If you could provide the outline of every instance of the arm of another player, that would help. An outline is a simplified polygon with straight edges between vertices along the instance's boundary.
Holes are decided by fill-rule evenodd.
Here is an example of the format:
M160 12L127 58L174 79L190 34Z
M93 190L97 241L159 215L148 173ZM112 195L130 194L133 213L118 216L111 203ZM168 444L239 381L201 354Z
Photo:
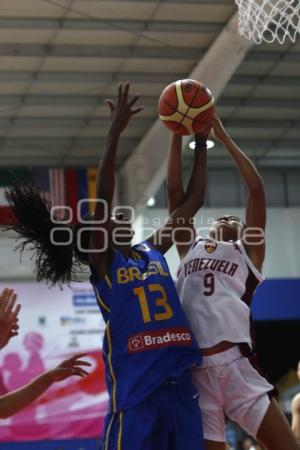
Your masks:
M298 394L293 398L292 403L292 430L294 434L299 445L300 445L300 394Z
M80 359L85 354L81 354L68 359L62 362L60 365L53 369L46 372L34 380L23 387L0 397L0 418L5 419L15 414L27 406L39 397L55 382L62 381L74 375L81 377L88 375L88 373L81 367L86 366L90 366L91 364Z
M16 304L17 296L15 292L11 289L6 288L2 292L0 296L0 349L7 345L7 344L11 338L18 335L18 315L21 308L21 304Z
M108 230L115 185L115 167L117 151L119 139L121 134L127 126L132 116L141 111L144 107L134 107L135 103L139 99L139 95L134 96L132 100L128 100L130 84L126 83L124 86L120 83L118 93L118 101L116 105L111 99L106 101L110 108L111 114L111 123L108 134L104 156L99 165L97 176L97 182L96 195L98 200L103 200L96 203L95 214L93 220L101 222L100 229L92 230L90 244L90 249L97 252L91 252L89 257L90 263L95 270L99 278L103 277L106 274L111 250L108 245Z
M213 133L216 138L222 142L236 165L247 189L246 212L246 221L247 231L244 237L245 248L250 258L258 270L262 270L265 254L265 240L264 235L266 224L266 206L265 193L263 181L255 166L252 162L235 143L228 134L217 115L213 121Z
M210 127L210 125L202 135L196 135L196 148L194 154L194 158L193 167L186 193L184 191L182 177L182 141L181 137L174 135L172 138L168 161L167 179L168 201L169 211L170 215L165 225L155 232L148 240L153 245L163 254L172 246L175 240L179 256L183 258L194 240L195 232L192 221L193 216L202 206L204 202L206 179L206 165L207 159L206 142Z

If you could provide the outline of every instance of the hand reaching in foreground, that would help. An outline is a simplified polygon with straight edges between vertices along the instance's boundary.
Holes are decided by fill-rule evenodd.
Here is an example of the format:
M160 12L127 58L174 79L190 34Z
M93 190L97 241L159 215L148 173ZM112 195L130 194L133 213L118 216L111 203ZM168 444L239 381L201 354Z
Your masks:
M0 295L0 350L9 342L9 340L13 337L18 335L18 328L19 330L18 321L18 315L21 308L21 304L16 304L17 296L15 292L11 289L5 288Z
M44 375L52 383L62 381L74 375L81 377L88 375L88 372L81 367L86 366L90 366L92 365L88 362L80 359L86 355L84 354L79 354L65 360L57 366L57 367L46 372Z
M0 397L0 418L8 418L20 411L41 396L53 383L62 381L74 375L81 377L88 375L88 373L81 366L91 366L91 364L80 359L85 354L80 354L65 360L55 368L44 373L26 385L14 391L8 393Z

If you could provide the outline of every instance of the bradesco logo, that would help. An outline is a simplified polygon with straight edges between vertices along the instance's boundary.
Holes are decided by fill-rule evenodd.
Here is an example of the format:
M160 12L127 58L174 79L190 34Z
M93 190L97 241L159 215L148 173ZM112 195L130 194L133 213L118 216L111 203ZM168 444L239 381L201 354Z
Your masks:
M171 346L177 346L179 345L188 346L192 344L192 337L190 332L188 328L180 327L181 328L176 328L156 330L142 333L133 337L129 338L128 343L128 352L131 353L139 352Z

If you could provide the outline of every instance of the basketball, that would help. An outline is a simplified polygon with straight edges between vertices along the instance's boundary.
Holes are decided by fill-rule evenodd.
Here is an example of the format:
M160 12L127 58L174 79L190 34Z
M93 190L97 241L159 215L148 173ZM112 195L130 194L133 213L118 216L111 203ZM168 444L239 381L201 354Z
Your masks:
M158 107L159 118L162 120L166 127L176 134L183 135L190 135L200 133L212 120L214 112L214 99L209 89L205 87L203 83L190 79L185 79L174 82L166 87L159 98Z

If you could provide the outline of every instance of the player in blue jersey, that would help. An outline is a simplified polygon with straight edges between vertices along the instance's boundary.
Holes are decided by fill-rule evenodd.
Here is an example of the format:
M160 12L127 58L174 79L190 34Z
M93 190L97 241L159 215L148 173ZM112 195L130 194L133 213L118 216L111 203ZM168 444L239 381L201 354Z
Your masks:
M129 83L119 86L117 104L108 99L111 112L111 122L105 152L99 167L97 178L97 200L95 212L92 218L93 224L85 222L76 226L72 243L54 247L48 236L55 227L56 239L60 239L62 243L66 241L66 228L53 223L49 215L49 207L32 187L15 187L7 195L18 221L13 228L30 242L34 242L37 250L37 277L54 283L67 282L71 279L75 260L89 263L91 270L91 282L94 288L100 309L106 323L103 351L106 370L106 380L110 401L104 429L104 450L203 450L201 419L194 388L190 376L190 368L201 365L201 356L184 314L170 273L163 255L173 244L173 229L178 220L183 224L185 218L190 218L202 204L201 193L204 189L204 175L206 167L206 152L195 152L194 165L186 196L165 225L140 244L132 246L133 233L130 222L121 211L112 217L112 204L114 191L115 164L119 137L133 116L143 109L135 106L138 96L129 101ZM29 205L33 214L28 217Z

